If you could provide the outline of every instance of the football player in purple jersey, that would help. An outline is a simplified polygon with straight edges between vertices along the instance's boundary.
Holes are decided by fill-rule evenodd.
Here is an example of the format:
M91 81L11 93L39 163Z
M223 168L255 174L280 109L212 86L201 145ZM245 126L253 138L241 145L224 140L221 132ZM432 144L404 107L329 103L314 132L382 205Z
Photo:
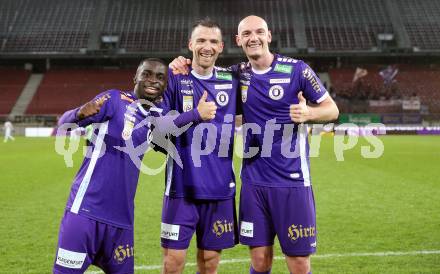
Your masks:
M242 186L240 197L240 243L250 246L251 264L250 273L269 273L272 267L274 238L277 236L286 259L287 265L291 273L311 273L310 257L316 250L316 219L314 198L311 183L307 126L306 122L337 120L339 112L336 105L312 69L302 61L270 52L269 47L272 37L265 20L257 16L248 16L239 23L236 41L246 54L249 61L232 67L240 81L243 117L243 133L245 137L243 166L241 174ZM170 66L175 72L186 73L189 60L179 56Z
M211 117L212 105L200 101L196 110L176 116L159 117L161 110L152 104L161 98L167 83L167 67L160 59L145 59L140 64L134 78L134 91L110 90L97 95L93 100L75 109L65 112L58 122L61 129L68 130L95 124L95 129L91 144L79 170L74 179L60 227L56 256L52 273L83 273L92 263L108 273L134 273L134 246L133 237L134 201L140 169L135 160L122 149L128 142L135 147L146 148L141 153L134 156L140 161L150 141L148 137L152 127L144 121L150 117L155 117L156 125L172 122L177 129L192 122Z
M163 273L183 273L186 254L194 232L197 237L197 264L199 273L217 273L221 250L235 246L238 241L238 233L235 208L235 178L232 167L234 128L238 79L232 77L232 71L214 66L218 56L223 50L222 34L219 26L208 18L197 22L193 27L188 47L193 53L192 64L187 75L170 75L162 106L164 110L176 110L180 112L191 111L195 102L203 97L217 106L213 113L213 119L189 128L184 134L172 139L182 160L183 166L178 166L170 157L167 164L166 183L162 214L161 241L164 256L163 265Z

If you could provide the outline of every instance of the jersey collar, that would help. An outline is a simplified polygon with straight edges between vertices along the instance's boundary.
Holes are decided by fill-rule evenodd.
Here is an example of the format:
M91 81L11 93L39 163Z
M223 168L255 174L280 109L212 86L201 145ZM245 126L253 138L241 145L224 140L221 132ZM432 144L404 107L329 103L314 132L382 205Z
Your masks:
M213 70L209 75L201 75L194 71L196 70L192 69L191 72L192 75L197 78L203 80L211 79L212 78L214 69Z
M278 54L273 53L274 58L273 59L272 63L271 64L267 69L261 70L254 69L251 65L251 68L252 72L258 75L260 75L265 74L272 70L275 65L276 61L278 57Z

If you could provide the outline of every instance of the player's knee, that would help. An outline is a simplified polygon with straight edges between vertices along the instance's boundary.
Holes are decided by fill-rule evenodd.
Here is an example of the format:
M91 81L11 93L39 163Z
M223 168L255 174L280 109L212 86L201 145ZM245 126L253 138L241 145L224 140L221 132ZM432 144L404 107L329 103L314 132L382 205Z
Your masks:
M198 260L200 271L200 273L204 273L207 274L212 273L216 273L217 269L220 259L220 253L215 251L208 251L203 252L199 252L198 255Z
M169 274L180 273L183 269L185 261L185 258L182 256L167 254L168 255L164 256L163 263L163 269L164 274Z
M255 271L260 272L265 272L270 270L272 266L272 255L266 252L256 252L252 254L252 266Z
M292 267L289 267L293 270L292 273L293 274L306 274L310 272L310 261L309 256L298 256L290 257L289 255L289 261L290 261L289 265Z

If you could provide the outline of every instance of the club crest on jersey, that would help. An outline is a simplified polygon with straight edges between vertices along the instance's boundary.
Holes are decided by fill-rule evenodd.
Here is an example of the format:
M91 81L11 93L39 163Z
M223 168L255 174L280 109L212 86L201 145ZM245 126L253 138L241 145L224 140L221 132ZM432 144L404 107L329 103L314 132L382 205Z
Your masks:
M221 106L226 106L228 103L229 99L229 95L224 91L221 91L217 93L216 98L216 102Z
M129 119L125 119L124 122L124 127L122 133L122 138L125 140L127 140L131 138L134 126L134 121L130 121Z
M243 103L244 103L248 100L247 99L248 86L241 86L241 98Z
M278 85L273 85L269 90L269 97L274 100L279 100L283 97L284 93L284 90L282 86Z
M193 96L183 96L183 111L186 112L191 111L193 108Z

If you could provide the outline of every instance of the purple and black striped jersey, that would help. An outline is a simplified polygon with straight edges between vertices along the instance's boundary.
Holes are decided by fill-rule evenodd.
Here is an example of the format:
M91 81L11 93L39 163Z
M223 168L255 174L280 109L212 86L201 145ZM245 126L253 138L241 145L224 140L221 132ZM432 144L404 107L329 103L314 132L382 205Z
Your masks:
M294 124L289 115L289 108L291 104L298 104L298 92L303 91L303 95L309 102L320 103L327 97L328 93L312 69L302 61L275 54L271 67L264 71L257 71L251 68L250 63L244 63L232 69L239 72L243 115L245 141L244 148L245 155L241 175L243 182L259 185L280 187L310 186L309 157L309 147L307 137L307 126L303 124ZM252 152L258 149L257 153Z
M235 178L232 164L234 129L236 109L236 102L238 83L238 79L232 77L232 72L226 69L215 67L212 74L207 76L198 75L193 69L189 75L174 75L170 70L167 90L164 94L164 99L161 106L166 114L170 110L181 112L190 111L196 107L204 91L208 92L207 100L216 102L217 108L216 116L213 120L196 124L191 127L181 135L172 138L183 163L183 168L178 165L172 158L168 156L165 195L172 197L199 199L226 199L235 196Z

